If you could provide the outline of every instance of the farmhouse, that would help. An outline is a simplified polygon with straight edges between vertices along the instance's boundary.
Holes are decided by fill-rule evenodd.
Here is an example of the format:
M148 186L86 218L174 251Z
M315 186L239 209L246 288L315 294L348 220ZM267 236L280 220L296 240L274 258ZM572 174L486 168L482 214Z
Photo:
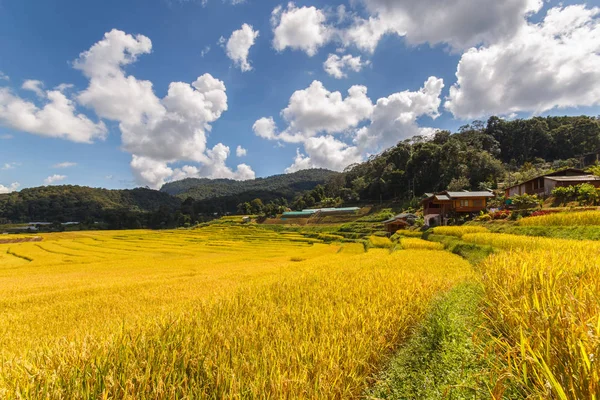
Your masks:
M472 191L456 192L445 191L438 193L425 193L426 198L421 201L424 209L424 214L425 224L430 226L435 225L445 225L449 216L463 214L473 214L478 213L487 209L487 200L494 197L493 192L485 191L470 192Z
M392 218L387 220L383 222L386 228L386 231L391 235L395 233L399 230L405 229L407 227L413 225L417 217L415 214L405 213L397 215Z
M594 175L586 174L583 170L570 168L539 176L516 185L511 186L505 189L505 196L508 198L513 196L526 194L530 195L549 196L555 187L560 187L571 186L588 183L600 188L600 177Z

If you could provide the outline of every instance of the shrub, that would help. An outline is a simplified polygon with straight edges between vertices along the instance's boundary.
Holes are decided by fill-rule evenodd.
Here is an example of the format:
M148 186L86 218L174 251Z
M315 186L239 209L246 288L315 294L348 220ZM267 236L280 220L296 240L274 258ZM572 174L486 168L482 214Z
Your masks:
M521 210L530 209L528 208L533 208L539 205L540 201L537 195L522 194L524 195L515 195L511 198L512 202L516 209Z

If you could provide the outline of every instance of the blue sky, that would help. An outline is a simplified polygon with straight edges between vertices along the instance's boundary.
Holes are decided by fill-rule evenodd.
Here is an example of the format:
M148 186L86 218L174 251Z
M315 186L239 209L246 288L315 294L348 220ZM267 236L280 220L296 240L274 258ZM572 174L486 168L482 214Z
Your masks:
M83 2L67 0L48 2L0 0L0 192L20 188L63 183L112 188L143 186L159 187L163 182L190 176L248 179L314 167L341 169L414 134L430 135L436 128L453 130L470 121L498 114L509 118L542 115L600 115L600 20L596 2L544 2L537 0L484 0L477 8L465 0L412 2L407 0L301 1L290 3L280 1L236 0L177 1L173 0ZM91 51L96 43L115 58ZM168 90L172 82L182 82L177 93ZM339 74L323 66L329 59ZM71 107L56 112L58 101Z

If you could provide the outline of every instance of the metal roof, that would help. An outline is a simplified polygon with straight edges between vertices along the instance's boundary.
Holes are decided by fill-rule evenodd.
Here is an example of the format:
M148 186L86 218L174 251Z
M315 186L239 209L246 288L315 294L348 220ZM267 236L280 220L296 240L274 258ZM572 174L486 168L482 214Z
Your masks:
M308 217L316 213L312 212L300 211L296 211L294 212L284 212L282 215L282 217L291 216L306 216Z
M358 211L361 209L358 207L346 207L344 208L330 208L310 209L305 209L301 211L304 212L313 212L311 213L321 212L325 213L330 212L345 212Z
M582 175L578 176L561 176L545 177L545 179L548 179L554 181L562 182L566 182L595 181L600 181L600 177L593 175Z
M513 188L518 187L522 185L541 178L547 178L551 177L555 178L557 175L560 176L560 174L572 173L576 173L581 174L578 176L580 176L584 175L584 171L580 169L574 168L565 168L567 169L563 169L545 174L537 176L517 184L515 184L505 188L505 190L509 190Z
M418 217L414 214L408 213L401 213L388 220L382 222L385 224L397 221L397 220L410 219L415 219Z
M436 195L435 198L436 200L441 201L450 201L450 198L446 195Z
M486 191L478 191L474 192L447 192L447 195L451 198L464 198L483 197L494 197L494 194L490 192Z

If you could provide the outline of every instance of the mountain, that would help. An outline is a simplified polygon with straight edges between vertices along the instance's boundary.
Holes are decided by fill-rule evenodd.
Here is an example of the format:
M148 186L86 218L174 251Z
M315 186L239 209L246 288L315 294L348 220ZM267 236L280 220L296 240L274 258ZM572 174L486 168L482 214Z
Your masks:
M302 192L314 189L318 184L324 184L332 177L339 174L336 172L324 169L311 169L285 174L245 181L238 181L226 179L204 179L190 178L165 184L160 191L184 199L191 197L196 200L204 200L230 198L246 193L253 193L262 194L269 193L276 197L284 197L290 199ZM244 194L244 198L249 197Z
M123 213L148 213L156 211L162 206L163 210L173 213L180 207L181 203L179 199L168 194L153 190L141 188L129 190L112 190L70 185L49 186L24 189L18 192L0 195L0 220L8 220L12 222L25 222L40 221L55 222L76 221L81 222L89 219L104 220L108 214Z

